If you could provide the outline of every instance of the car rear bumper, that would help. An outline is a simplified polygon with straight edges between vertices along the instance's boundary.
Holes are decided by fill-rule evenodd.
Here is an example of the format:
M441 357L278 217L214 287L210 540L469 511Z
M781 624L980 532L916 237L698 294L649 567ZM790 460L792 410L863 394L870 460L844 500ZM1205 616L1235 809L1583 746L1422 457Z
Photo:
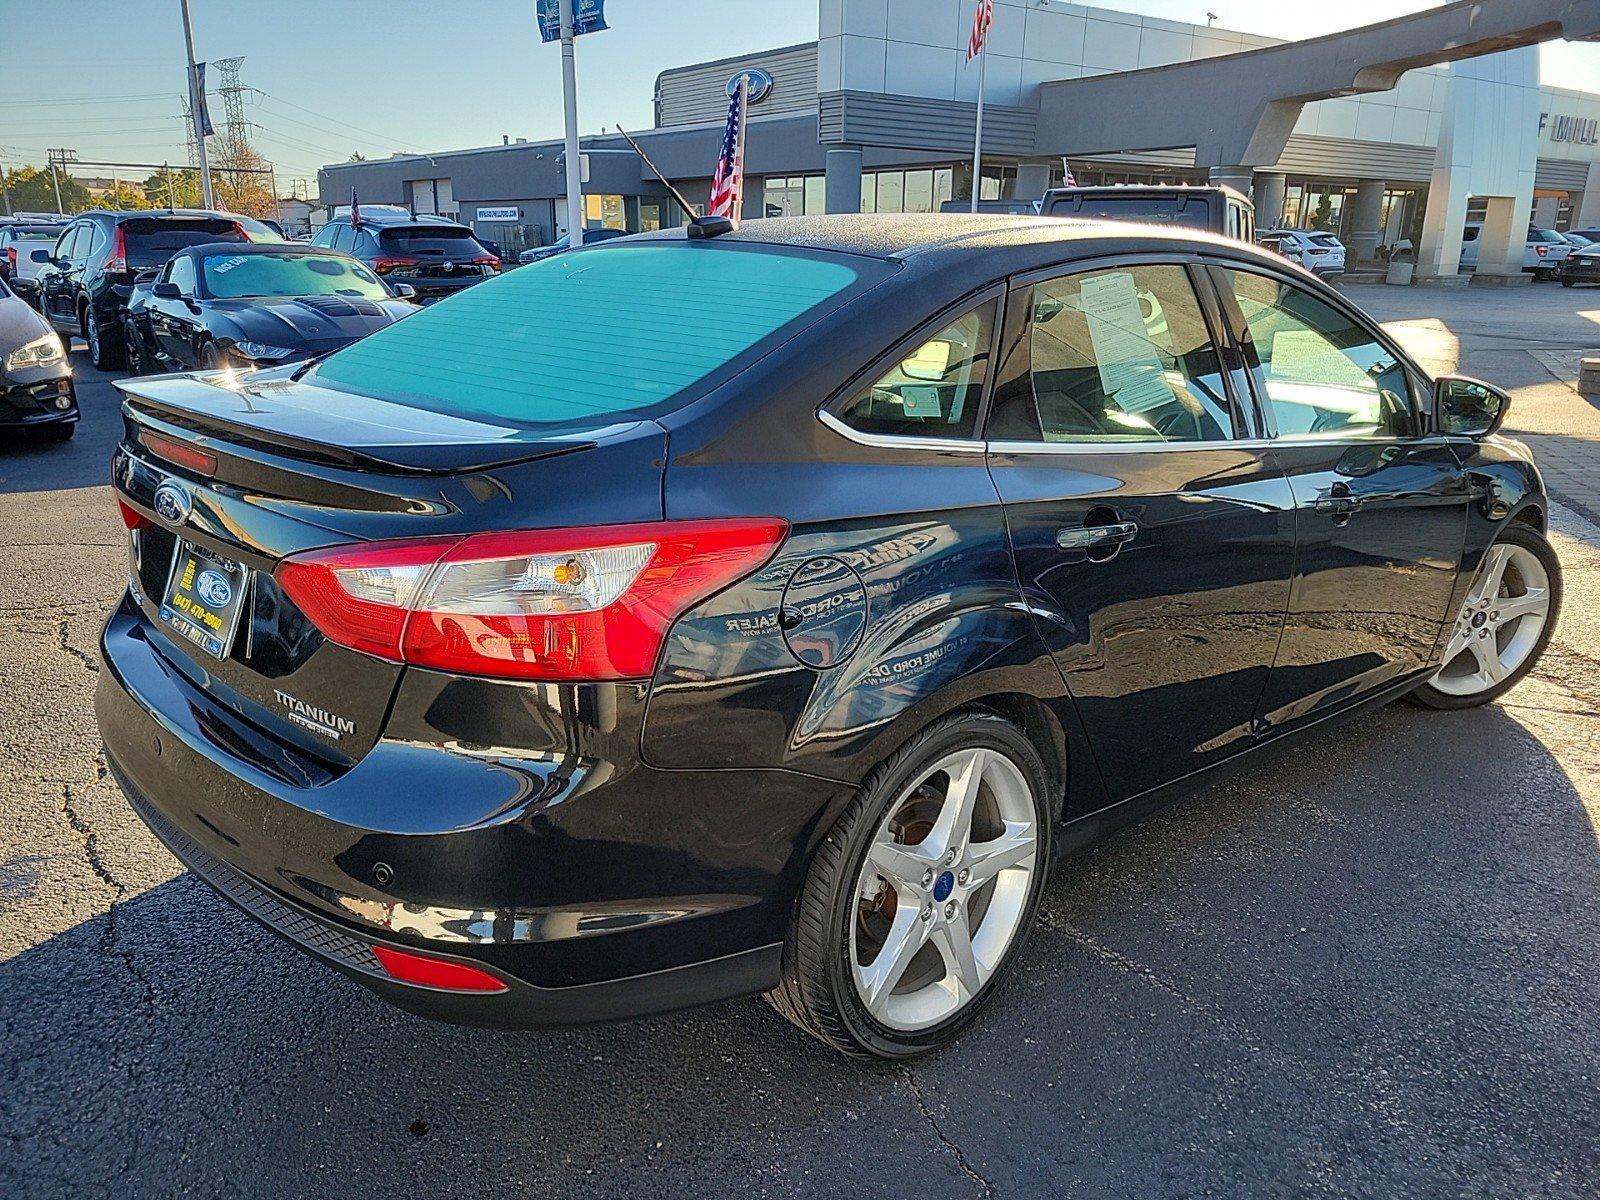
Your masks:
M301 787L273 775L264 732L247 727L176 670L166 638L126 598L106 624L96 708L110 767L136 812L186 865L267 927L397 1004L426 1015L468 1024L523 1026L585 1023L644 1015L767 990L777 982L780 943L806 861L804 842L836 789L790 772L670 772L614 763L514 759L515 751L469 752L384 737L361 761L330 781ZM384 974L373 949L396 946L489 971L507 984L499 994L449 992L397 982ZM403 820L382 828L386 798L409 792Z

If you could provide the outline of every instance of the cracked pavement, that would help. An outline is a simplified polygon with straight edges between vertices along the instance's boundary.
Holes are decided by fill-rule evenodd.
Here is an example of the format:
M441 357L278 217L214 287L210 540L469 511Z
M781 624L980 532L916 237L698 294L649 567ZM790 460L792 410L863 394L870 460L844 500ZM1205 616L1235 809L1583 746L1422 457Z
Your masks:
M1600 414L1573 389L1578 353L1600 346L1600 293L1537 287L1501 294L1351 289L1434 367L1459 367L1516 389L1511 426L1545 458L1568 587L1563 624L1539 672L1494 707L1452 715L1392 706L1268 761L1058 867L1024 962L984 1021L952 1050L909 1067L864 1065L830 1056L756 1000L616 1027L512 1034L438 1026L397 1012L262 931L179 868L130 813L104 770L92 713L98 624L124 576L121 532L104 476L117 425L113 390L76 352L86 423L70 447L0 446L0 781L0 1195L23 1197L727 1196L1593 1196L1600 1187L1600 665Z

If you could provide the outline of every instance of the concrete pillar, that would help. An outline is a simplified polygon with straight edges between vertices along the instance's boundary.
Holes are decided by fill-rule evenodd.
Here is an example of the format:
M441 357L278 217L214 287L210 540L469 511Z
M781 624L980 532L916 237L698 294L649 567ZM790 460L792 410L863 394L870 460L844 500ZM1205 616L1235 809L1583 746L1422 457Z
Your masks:
M860 211L863 155L859 146L829 146L825 156L825 208L827 213L856 213Z
M1419 282L1454 278L1459 275L1462 240L1469 197L1466 190L1453 186L1452 173L1447 169L1436 169L1428 196L1416 266L1416 277Z
M1260 231L1280 227L1283 222L1286 178L1282 173L1257 171L1254 176L1253 200L1256 212L1256 226Z
M1050 187L1051 166L1054 160L1022 161L1018 165L1015 183L1014 198L1028 201L1039 200Z
M1575 220L1575 225L1580 228L1593 228L1600 227L1600 160L1589 166L1585 187Z
M1363 180L1357 186L1351 209L1350 243L1348 248L1353 265L1373 264L1377 261L1376 251L1382 236L1382 205L1386 184L1380 180Z
M1475 275L1475 282L1522 282L1525 278L1522 267L1531 212L1531 196L1515 198L1502 196L1488 198Z
M1213 166L1209 168L1209 178L1212 185L1231 187L1247 196L1251 194L1254 182L1254 169L1248 166L1233 165L1231 166Z

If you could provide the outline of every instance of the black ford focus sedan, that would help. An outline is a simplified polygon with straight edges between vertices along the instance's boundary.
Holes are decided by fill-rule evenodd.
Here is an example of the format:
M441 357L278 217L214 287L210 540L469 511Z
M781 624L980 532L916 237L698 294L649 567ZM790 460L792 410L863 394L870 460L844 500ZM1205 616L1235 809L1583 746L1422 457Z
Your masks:
M716 237L671 231L560 255L475 287L308 366L127 382L114 479L130 536L130 587L105 627L97 707L111 766L134 809L188 867L277 933L401 1006L458 1022L519 1026L616 1019L761 992L805 1030L846 1053L900 1058L945 1044L973 1020L1018 962L1053 861L1271 749L1401 697L1441 710L1490 701L1528 672L1552 633L1562 595L1540 478L1525 449L1497 435L1507 396L1468 378L1431 379L1343 297L1275 255L1197 232L1026 217L936 215L762 220Z

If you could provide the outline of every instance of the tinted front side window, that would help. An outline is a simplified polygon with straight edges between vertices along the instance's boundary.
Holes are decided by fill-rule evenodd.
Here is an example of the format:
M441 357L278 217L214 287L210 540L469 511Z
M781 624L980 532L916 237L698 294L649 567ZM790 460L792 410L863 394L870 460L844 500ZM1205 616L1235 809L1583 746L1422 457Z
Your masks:
M837 412L839 418L856 430L871 434L962 439L973 438L989 360L995 304L991 301L944 327L925 341L907 349L907 355Z
M1248 325L1279 437L1409 436L1415 431L1405 367L1385 345L1348 317L1292 284L1244 272L1224 271Z
M481 283L323 359L309 378L318 383L454 414L475 415L533 425L585 422L595 417L662 411L686 390L758 348L769 348L799 325L837 303L851 290L893 270L876 260L743 246L676 244L615 245L559 255Z
M1226 440L1234 436L1234 425L1215 347L1185 269L1163 265L1128 267L1070 276L1038 284L1031 290L1027 336L1032 367L1024 384L1009 386L999 401L989 435L998 440L1043 440L1047 442L1202 442Z

